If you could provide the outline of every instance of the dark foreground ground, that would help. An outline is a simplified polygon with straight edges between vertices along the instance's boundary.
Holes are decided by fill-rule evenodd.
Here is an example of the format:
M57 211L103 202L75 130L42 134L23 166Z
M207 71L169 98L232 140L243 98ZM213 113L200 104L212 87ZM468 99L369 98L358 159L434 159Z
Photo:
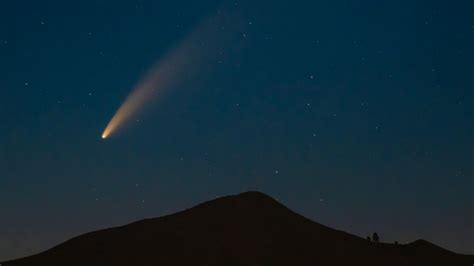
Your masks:
M260 265L277 266L331 265L358 266L380 265L393 266L441 265L446 266L473 266L474 256L455 254L423 240L418 240L409 244L402 245L375 243L319 224L293 212L267 195L257 192L248 192L233 196L224 197L207 202L182 212L158 218L139 221L125 226L107 229L81 235L40 254L0 264L4 266L92 266L119 265L142 266L160 265L167 266L179 265L254 266Z

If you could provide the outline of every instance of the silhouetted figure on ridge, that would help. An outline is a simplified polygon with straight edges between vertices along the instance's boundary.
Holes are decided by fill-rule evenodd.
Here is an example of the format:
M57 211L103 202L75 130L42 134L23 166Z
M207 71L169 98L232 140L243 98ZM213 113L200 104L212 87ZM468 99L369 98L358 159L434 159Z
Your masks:
M379 237L377 233L375 232L374 232L372 237L373 241L374 242L378 243L379 241Z

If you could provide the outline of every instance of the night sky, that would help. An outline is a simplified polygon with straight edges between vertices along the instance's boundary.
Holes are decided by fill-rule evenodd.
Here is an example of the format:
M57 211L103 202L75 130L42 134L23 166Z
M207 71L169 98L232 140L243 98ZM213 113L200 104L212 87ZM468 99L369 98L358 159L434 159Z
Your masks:
M474 9L472 1L375 1L158 1L146 0L124 1L27 1L3 1L0 5L0 261L40 252L72 237L89 231L171 213L219 196L250 190L264 191L294 210L323 224L364 237L377 231L383 241L403 243L423 238L456 252L474 253L473 198L473 60ZM191 48L182 55L184 66L173 67L173 82L119 130L105 140L100 139L103 130L129 93L154 65L162 63L183 41Z

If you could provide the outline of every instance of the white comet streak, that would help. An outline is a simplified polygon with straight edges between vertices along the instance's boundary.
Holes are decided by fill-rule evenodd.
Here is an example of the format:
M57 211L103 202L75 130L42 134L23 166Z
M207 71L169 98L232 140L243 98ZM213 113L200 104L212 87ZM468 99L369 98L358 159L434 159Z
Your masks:
M106 139L129 120L133 116L143 108L151 99L155 98L156 94L173 85L180 80L181 73L188 73L198 69L196 66L199 59L203 59L204 55L203 42L213 38L210 23L205 23L200 26L184 40L173 50L170 52L155 65L134 88L109 122L102 134L102 139ZM209 44L205 50L209 50Z

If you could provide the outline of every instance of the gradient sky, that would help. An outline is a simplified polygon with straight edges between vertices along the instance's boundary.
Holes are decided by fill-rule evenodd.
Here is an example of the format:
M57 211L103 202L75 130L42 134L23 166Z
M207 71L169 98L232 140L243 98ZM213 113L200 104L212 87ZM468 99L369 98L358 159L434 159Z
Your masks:
M278 199L291 208L320 223L364 237L377 230L382 241L403 243L423 238L456 252L474 253L473 196L473 57L474 9L472 1L375 1L181 1L136 0L132 1L27 1L3 1L0 10L0 261L40 252L76 235L93 230L171 213L218 196L249 190L260 190ZM222 18L215 21L216 33L202 41L215 44L202 51L203 59L188 71L183 71L179 85L172 86L125 128L104 142L100 136L105 126L131 90L150 68L172 50L202 22L217 15Z

